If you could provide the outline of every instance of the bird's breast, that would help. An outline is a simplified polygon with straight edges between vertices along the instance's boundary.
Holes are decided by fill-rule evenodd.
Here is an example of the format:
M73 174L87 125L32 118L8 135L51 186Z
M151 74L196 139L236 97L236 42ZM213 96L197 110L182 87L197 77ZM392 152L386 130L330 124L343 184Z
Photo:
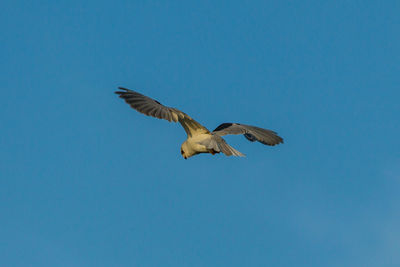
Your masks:
M198 134L200 135L196 135L187 139L187 143L190 148L194 151L200 153L208 152L208 150L205 145L199 144L202 142L207 139L210 139L212 136L209 134Z

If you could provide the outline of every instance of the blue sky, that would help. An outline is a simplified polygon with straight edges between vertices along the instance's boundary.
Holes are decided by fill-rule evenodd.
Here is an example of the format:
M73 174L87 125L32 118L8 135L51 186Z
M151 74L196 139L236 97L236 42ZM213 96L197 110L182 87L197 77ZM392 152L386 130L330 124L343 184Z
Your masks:
M400 74L400 1L80 1L2 1L0 21L1 134L0 143L0 255L2 266L330 266L400 266L400 233L400 148ZM260 126L277 131L286 140L284 145L269 147L249 142L240 136L227 136L227 142L248 156L244 158L200 155L185 161L180 154L180 146L187 136L179 125L146 117L134 111L113 93L119 85L135 89L168 105L181 109L212 130L222 122L236 122Z

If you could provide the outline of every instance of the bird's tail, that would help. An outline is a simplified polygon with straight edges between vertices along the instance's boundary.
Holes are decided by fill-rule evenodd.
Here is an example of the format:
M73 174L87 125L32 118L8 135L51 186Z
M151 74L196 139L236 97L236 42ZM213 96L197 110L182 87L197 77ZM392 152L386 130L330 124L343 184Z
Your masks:
M208 149L211 149L217 152L221 152L225 154L227 156L241 156L241 157L245 156L245 155L235 149L226 143L226 142L222 137L218 135L212 134L211 138L208 138L199 143L203 145Z
M225 155L230 156L237 156L244 157L245 155L232 147L223 140L223 142L218 142L218 145L220 149Z

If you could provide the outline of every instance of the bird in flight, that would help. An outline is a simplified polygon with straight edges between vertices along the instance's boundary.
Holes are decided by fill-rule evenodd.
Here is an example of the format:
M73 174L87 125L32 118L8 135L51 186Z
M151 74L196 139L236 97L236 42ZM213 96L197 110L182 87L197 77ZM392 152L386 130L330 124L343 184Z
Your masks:
M211 132L199 123L183 112L175 108L165 106L156 100L126 88L119 87L120 91L114 92L134 109L143 114L160 119L164 119L170 122L179 122L187 133L187 138L181 146L181 155L185 159L201 153L210 153L213 155L221 152L228 156L246 156L226 143L222 136L231 134L236 135L240 134L250 141L253 142L257 141L265 145L273 146L278 144L283 143L283 139L273 131L252 126L236 123L223 123Z

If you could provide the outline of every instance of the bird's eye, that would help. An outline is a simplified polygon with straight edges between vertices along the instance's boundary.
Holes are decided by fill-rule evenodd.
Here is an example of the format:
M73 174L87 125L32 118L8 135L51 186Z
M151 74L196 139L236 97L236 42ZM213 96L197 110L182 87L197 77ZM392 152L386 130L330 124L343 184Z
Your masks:
M183 156L183 152L184 153L182 149L181 148L181 153Z

